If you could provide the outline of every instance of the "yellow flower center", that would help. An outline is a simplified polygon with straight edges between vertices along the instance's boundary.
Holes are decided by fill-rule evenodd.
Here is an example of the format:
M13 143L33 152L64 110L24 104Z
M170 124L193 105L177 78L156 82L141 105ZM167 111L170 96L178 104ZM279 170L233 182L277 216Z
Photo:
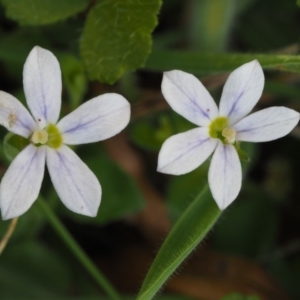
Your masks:
M40 146L45 144L50 147L55 149L59 148L62 144L63 143L63 139L60 133L58 128L53 124L49 124L45 129L35 131L32 135L31 134L30 141L36 146Z
M236 135L236 131L232 128L229 127L229 123L227 118L225 117L217 117L217 118L213 120L209 126L209 134L212 138L216 138L220 139L223 143L224 144L234 144L235 142Z
M52 148L56 149L60 147L62 145L63 141L63 139L60 133L58 128L53 124L49 124L47 128L46 129L48 133L48 140L47 145Z

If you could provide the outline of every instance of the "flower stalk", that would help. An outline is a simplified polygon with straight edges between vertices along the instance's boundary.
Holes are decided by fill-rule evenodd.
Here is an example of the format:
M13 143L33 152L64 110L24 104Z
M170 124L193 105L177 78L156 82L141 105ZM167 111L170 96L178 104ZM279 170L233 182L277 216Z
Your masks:
M3 238L0 242L0 255L1 255L5 248L16 227L18 219L19 218L13 218L10 223L7 231Z
M94 264L77 243L59 219L54 213L45 201L39 200L37 202L41 211L42 211L52 227L57 233L61 238L62 240L71 251L85 269L90 275L105 292L109 298L109 299L114 300L121 300L121 298L117 292L110 283L101 272Z

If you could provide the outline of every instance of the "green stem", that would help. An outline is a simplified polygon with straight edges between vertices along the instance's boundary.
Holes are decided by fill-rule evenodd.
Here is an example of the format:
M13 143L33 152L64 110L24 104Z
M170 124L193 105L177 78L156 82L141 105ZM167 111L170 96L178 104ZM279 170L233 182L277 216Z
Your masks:
M109 297L109 299L114 300L121 300L121 298L112 286L101 272L93 263L73 238L65 227L59 219L54 213L45 201L39 200L37 202L47 218L49 222L53 228L58 234L68 247L78 259L82 265L86 270L106 293Z

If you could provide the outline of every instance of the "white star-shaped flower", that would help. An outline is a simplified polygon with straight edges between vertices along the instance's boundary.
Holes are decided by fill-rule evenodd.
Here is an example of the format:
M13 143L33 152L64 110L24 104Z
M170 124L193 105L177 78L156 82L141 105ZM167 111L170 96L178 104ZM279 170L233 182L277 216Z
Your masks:
M100 141L116 135L128 124L130 117L130 105L125 98L117 94L105 94L94 98L86 102L71 113L63 118L57 123L60 114L62 85L60 66L54 55L49 51L36 46L31 51L24 65L23 78L24 89L27 103L31 113L15 98L10 94L0 91L0 123L10 131L30 140L30 144L20 152L11 164L2 179L0 187L0 204L2 216L4 220L19 216L28 210L39 195L46 162L54 186L62 202L72 211L83 215L96 216L101 201L101 187L95 175L67 145L76 145Z
M237 196L241 188L242 174L241 165L237 151L240 142L264 142L274 140L287 135L297 124L300 117L299 113L291 109L283 107L271 107L248 115L260 98L263 90L264 82L264 75L260 64L255 60L241 66L231 73L224 87L220 102L219 109L209 93L196 77L182 71L175 70L164 73L162 84L162 92L165 98L174 111L200 127L172 136L165 141L159 154L158 163L158 172L176 175L184 174L193 170L199 166L214 152L210 165L208 177L209 185L214 199L221 210L225 209Z

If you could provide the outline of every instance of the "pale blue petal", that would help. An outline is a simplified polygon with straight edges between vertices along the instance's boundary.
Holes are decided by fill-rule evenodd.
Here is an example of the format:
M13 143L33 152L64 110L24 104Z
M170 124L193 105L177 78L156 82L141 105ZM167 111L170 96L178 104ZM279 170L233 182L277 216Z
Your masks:
M44 128L49 123L56 123L60 114L62 85L61 76L61 72L59 64L55 56L49 51L37 46L35 46L31 51L24 65L23 78L24 90L28 106L37 123L39 124L40 128Z
M169 174L178 175L184 174L189 172L195 169L201 165L211 154L214 150L217 145L217 139L212 139L208 134L207 128L196 128L186 132L175 135L167 139L164 143L160 151L158 159L158 166L157 170L160 172Z
M21 102L11 95L5 92L0 91L0 124L6 128L10 131L23 137L28 138L32 133L32 132L38 128L36 123L28 111Z
M242 173L241 164L236 150L233 145L224 145L220 140L218 145L213 155L209 170L208 176L210 189L214 199L221 210L223 210L228 206L235 200L238 195L241 188L242 178Z
M15 158L4 175L1 182L0 189L0 206L3 220L14 218L19 216L26 212L37 198L39 194L43 177L44 177L46 146L36 147L30 144Z
M221 116L225 116L229 118L230 125L231 125L242 119L245 116L250 113L260 98L261 97L264 85L264 76L263 71L258 61L256 60L245 64L235 70L231 73L224 86L220 103L219 111Z
M101 196L101 187L98 180L94 174L80 158L67 146L65 145L56 150L48 147L46 160L51 179L58 195L67 208L74 212L89 216L96 216L100 204Z
M298 124L300 115L297 111L284 107L270 107L257 112L250 115L246 117L237 123L232 127L237 131L236 138L238 141L257 142L265 142L274 140L282 137L286 135Z
M63 137L64 143L71 145L82 144L100 141L111 137L115 135L125 128L129 122L130 118L130 104L123 96L113 93L108 93L89 100L61 120L57 125Z
M162 92L166 100L175 112L176 112L191 122L199 126L207 126L214 119L218 116L218 109L215 102L209 93L199 80L194 75L178 70L172 70L174 71L164 72L162 84Z

